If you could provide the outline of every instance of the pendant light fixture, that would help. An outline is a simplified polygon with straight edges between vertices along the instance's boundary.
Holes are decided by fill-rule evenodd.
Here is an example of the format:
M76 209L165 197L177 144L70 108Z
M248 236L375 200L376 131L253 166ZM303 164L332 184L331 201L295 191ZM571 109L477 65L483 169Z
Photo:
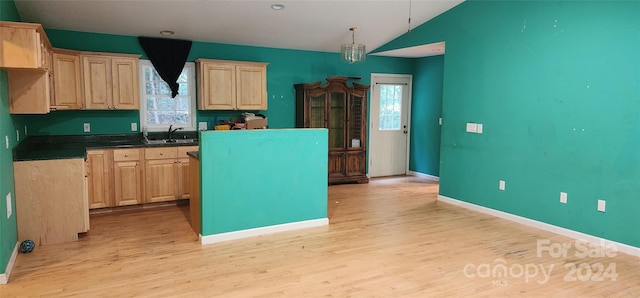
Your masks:
M341 56L342 61L352 64L355 63L364 62L366 59L366 49L364 44L355 44L355 30L357 30L357 27L353 27L349 29L352 33L352 44L342 44L341 49Z

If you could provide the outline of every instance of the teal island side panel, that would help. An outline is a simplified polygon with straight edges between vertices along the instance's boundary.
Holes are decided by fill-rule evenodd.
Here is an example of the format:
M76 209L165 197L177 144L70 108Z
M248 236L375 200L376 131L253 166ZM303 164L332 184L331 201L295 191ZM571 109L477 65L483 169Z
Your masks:
M269 130L213 131L200 132L200 153L202 236L303 221L327 218L327 198L328 134L326 129L275 129Z

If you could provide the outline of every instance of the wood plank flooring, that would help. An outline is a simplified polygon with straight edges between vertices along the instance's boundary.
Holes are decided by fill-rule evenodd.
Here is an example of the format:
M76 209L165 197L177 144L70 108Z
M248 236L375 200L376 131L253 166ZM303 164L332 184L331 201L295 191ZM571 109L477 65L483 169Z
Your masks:
M618 253L613 257L575 257L576 249L570 249L567 257L554 258L547 251L537 256L537 241L548 239L550 245L575 244L572 239L442 203L436 202L438 184L414 177L374 179L369 184L329 186L328 208L331 225L202 246L188 224L189 206L176 206L117 214L95 215L91 217L91 231L77 242L37 247L31 254L19 254L8 284L0 286L0 297L148 297L281 297L430 297L475 296L640 297L640 258ZM601 263L605 269L615 264L617 278L613 282L609 275L602 281L590 281L602 276L597 263ZM498 277L501 264L508 270ZM576 264L577 272L571 272L570 263ZM541 266L550 273L547 280Z

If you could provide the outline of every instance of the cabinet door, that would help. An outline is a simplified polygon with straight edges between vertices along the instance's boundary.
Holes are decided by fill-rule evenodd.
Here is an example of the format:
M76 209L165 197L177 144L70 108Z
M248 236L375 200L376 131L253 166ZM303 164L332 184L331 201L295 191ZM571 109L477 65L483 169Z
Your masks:
M56 109L81 109L82 105L80 57L77 55L54 53L53 56L54 83L53 84L55 97L52 97L52 107Z
M205 63L198 67L201 73L198 80L198 97L199 95L198 106L200 110L234 110L236 101L236 69L234 65L228 64Z
M249 66L239 65L236 69L236 92L237 96L236 101L236 108L240 110L267 110L266 89L266 67L254 66Z
M91 150L87 152L87 173L89 209L109 207L113 207L113 201L111 193L110 166L112 163L108 150Z
M118 206L138 204L142 204L142 174L139 161L127 161L125 162L115 162L114 165L115 205Z
M177 172L178 190L177 199L185 199L190 197L190 183L189 158L181 158L177 160Z
M346 176L346 152L329 152L328 163L329 161L328 170L328 174L330 183L332 178L340 178Z
M113 103L112 107L115 109L127 109L132 110L139 109L139 84L138 63L138 59L132 58L117 58L115 57L111 59L111 68L113 88L112 94L113 98Z
M347 146L350 149L366 148L366 118L364 117L366 114L366 102L364 102L364 98L359 96L351 95L349 99L349 108L347 116L348 127Z
M328 140L330 149L345 149L345 141L346 137L345 135L346 127L345 123L346 119L346 93L342 92L329 92L329 108L328 123L329 135Z
M50 112L50 98L51 94L50 85L50 72L25 71L19 70L7 70L10 108L10 114L45 114Z
M346 159L346 176L361 176L366 175L366 155L364 150L360 151L353 151L347 152Z
M84 94L85 109L111 109L112 93L111 61L109 57L95 56L82 56L83 70Z
M41 61L40 57L41 53L40 48L40 37L35 28L15 28L2 26L0 29L0 67L7 68L29 68L33 69L41 67Z
M146 202L157 202L175 200L178 192L178 184L176 171L177 165L176 159L161 159L157 160L146 160L145 173Z

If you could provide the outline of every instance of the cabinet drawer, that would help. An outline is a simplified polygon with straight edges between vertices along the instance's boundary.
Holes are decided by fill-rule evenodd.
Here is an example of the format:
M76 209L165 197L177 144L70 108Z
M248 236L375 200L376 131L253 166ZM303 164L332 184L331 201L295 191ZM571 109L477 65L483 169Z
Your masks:
M199 151L199 147L197 146L179 146L181 147L177 147L177 156L178 158L182 158L187 157L187 152L192 151Z
M132 161L139 160L140 158L140 149L114 149L113 152L114 157L114 161Z
M145 159L149 160L150 159L161 159L176 158L177 156L177 151L176 147L163 147L161 148L146 148L145 151Z

